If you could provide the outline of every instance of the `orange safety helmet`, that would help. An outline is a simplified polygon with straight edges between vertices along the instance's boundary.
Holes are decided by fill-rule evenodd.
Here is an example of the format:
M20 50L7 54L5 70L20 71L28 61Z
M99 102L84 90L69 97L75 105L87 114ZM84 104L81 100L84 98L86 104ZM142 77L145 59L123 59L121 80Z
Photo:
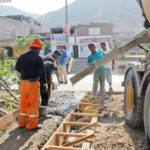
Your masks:
M39 40L41 39L36 39L31 43L29 44L29 48L34 47L36 47L42 49L43 47L43 45L41 41Z

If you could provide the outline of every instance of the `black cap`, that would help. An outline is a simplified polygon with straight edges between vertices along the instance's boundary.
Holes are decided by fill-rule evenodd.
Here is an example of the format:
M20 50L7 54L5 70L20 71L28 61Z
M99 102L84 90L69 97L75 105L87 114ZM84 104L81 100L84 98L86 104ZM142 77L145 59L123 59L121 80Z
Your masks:
M55 54L59 56L61 55L61 52L59 50L55 50L54 53Z

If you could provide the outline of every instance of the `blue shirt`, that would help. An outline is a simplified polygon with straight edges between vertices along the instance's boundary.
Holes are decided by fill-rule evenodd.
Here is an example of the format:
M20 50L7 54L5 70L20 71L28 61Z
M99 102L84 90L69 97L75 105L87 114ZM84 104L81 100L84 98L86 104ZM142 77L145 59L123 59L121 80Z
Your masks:
M92 54L92 53L88 56L87 61L87 66L88 66L95 61L99 60L105 56L106 54L101 50L97 50L95 54ZM101 67L97 70L94 72L98 73L102 73L106 71L106 67L104 66Z
M58 59L58 60L63 58L63 57L67 57L67 53L66 50L62 50L61 55ZM66 65L66 59L61 60L60 62L58 61L58 65Z

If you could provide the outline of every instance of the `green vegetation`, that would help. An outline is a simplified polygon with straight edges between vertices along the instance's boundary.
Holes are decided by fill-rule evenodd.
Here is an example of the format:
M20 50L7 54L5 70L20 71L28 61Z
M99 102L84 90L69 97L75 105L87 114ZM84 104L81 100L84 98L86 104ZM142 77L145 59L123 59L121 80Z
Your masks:
M0 67L0 80L1 80L8 86L15 84L18 84L19 82L19 80L17 72L14 67L16 60L14 59L8 59L4 61L4 64L1 64Z
M9 108L7 109L12 109L13 107L13 106L12 102L4 102L4 107Z
M33 35L29 37L27 36L16 39L15 44L14 42L13 48L17 49L16 50L20 49L24 49L28 47L31 42L35 39L35 35L34 37Z

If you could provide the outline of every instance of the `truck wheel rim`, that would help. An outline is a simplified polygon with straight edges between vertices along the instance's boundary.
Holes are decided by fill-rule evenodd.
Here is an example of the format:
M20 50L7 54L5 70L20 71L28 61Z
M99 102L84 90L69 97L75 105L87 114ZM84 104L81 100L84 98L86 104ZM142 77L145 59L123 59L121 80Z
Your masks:
M133 111L133 100L132 102L133 96L133 88L131 83L128 83L127 88L127 90L126 95L127 93L126 98L126 102L127 106L128 114L131 115Z

